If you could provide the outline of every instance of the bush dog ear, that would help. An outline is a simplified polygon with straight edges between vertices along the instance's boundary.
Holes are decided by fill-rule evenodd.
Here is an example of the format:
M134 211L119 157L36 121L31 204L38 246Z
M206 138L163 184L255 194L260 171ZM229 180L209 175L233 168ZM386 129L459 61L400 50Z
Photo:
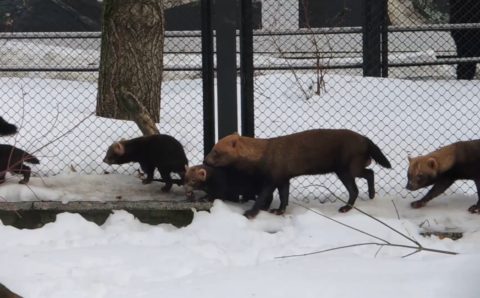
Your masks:
M187 166L189 165L185 165L184 168L185 168L185 172L188 172L189 167Z
M206 181L206 179L207 173L205 169L202 168L198 170L201 181Z
M234 136L232 141L231 144L232 148L235 148L237 145L237 143L240 138L239 134L238 133L234 133L233 136Z
M438 164L436 160L435 159L431 157L432 158L428 158L427 162L427 166L432 169L435 170L438 168Z
M122 144L119 142L115 142L113 145L113 150L115 154L119 155L123 155L125 152L123 144Z
M411 160L412 162L412 157L409 155L408 154L407 158L410 164Z

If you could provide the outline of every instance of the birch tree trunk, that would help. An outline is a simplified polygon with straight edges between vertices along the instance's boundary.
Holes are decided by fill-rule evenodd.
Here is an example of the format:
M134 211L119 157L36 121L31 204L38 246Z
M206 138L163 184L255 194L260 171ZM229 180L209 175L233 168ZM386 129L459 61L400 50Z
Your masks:
M155 134L159 132L154 123L159 122L163 65L164 26L163 5L162 0L104 0L104 9L99 80L96 112L97 116L126 120L133 120L138 126L144 135Z

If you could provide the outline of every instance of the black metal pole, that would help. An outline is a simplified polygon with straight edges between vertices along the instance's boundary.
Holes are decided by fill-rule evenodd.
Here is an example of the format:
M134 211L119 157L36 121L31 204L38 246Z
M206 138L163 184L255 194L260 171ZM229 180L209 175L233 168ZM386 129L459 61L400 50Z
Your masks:
M241 105L242 127L242 133L244 136L255 137L254 126L254 83L253 78L254 74L253 61L253 29L252 6L252 0L240 0L241 4L241 17L240 40L240 68L241 90Z
M218 128L218 137L221 138L227 135L238 131L237 102L237 75L236 52L236 8L237 10L236 0L221 0L215 2L215 17L216 39L217 75L217 96Z
M215 127L214 104L214 61L212 19L212 11L211 0L201 0L201 20L202 42L202 71L203 93L203 118L204 140L204 151L205 155L208 154L215 143Z
M388 46L388 26L389 22L388 11L388 0L382 0L382 11L381 9L382 16L381 47L381 67L382 77L388 77L388 55L389 51Z
M379 14L378 4L379 0L364 0L364 13L363 36L363 76L371 76L380 77L381 73L381 60L380 45L381 27L380 29L381 18Z

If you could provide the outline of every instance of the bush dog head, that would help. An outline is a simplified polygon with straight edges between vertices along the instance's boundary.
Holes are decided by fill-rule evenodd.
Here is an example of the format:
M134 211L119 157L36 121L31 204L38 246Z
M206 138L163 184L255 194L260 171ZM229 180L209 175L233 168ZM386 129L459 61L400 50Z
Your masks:
M407 176L408 180L406 188L413 191L433 184L437 178L437 176L451 168L455 162L455 146L450 145L443 147L438 150L423 156L413 157L408 156L409 166Z
M438 173L438 164L437 160L433 157L422 156L416 157L412 157L408 156L409 165L408 172L407 176L408 180L406 187L406 189L413 191L427 186L432 184L436 177Z
M232 134L223 138L216 143L208 155L206 156L205 161L208 165L215 166L226 166L231 164L235 162L240 153L238 149L240 137L238 134Z
M198 165L190 167L185 166L185 173L184 188L187 198L193 199L194 195L194 190L201 189L205 183L207 179L207 169L202 165Z
M258 162L261 159L265 149L263 145L265 140L259 139L254 139L247 137L239 136L236 132L223 138L218 141L206 157L204 161L208 166L220 167L234 165L239 168L243 168L249 164ZM255 140L254 144L250 143Z
M122 159L122 157L125 153L125 148L124 144L122 144L123 140L122 140L118 142L115 142L111 145L110 145L108 149L105 157L102 161L110 165L115 164L122 164L127 162Z

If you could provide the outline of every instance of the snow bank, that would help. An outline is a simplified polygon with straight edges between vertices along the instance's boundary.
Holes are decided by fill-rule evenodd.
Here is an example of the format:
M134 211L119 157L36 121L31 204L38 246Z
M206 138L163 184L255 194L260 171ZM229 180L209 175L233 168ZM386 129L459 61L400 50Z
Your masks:
M299 207L292 207L286 216L276 216L262 212L256 220L248 220L242 216L242 211L249 206L229 204L216 201L210 213L197 212L190 226L178 229L170 225L152 226L138 222L131 214L117 210L101 228L74 214L60 214L56 222L35 230L22 230L0 225L0 264L0 280L26 297L188 297L291 297L295 295L303 297L407 297L478 297L476 278L480 272L477 265L480 260L479 249L478 217L463 212L461 216L447 207L440 217L446 225L449 219L457 222L465 232L465 237L457 241L419 237L417 221L425 217L437 221L438 210L413 211L399 204L400 220L389 202L372 201L365 205L365 209L400 230L419 240L424 246L457 251L460 256L450 256L430 253L419 253L404 259L400 257L412 250L363 246L304 257L284 259L278 257L374 240L369 237L344 227ZM345 214L336 213L336 206L321 206L320 210L325 214L381 237L394 243L409 243L403 238L355 211Z

